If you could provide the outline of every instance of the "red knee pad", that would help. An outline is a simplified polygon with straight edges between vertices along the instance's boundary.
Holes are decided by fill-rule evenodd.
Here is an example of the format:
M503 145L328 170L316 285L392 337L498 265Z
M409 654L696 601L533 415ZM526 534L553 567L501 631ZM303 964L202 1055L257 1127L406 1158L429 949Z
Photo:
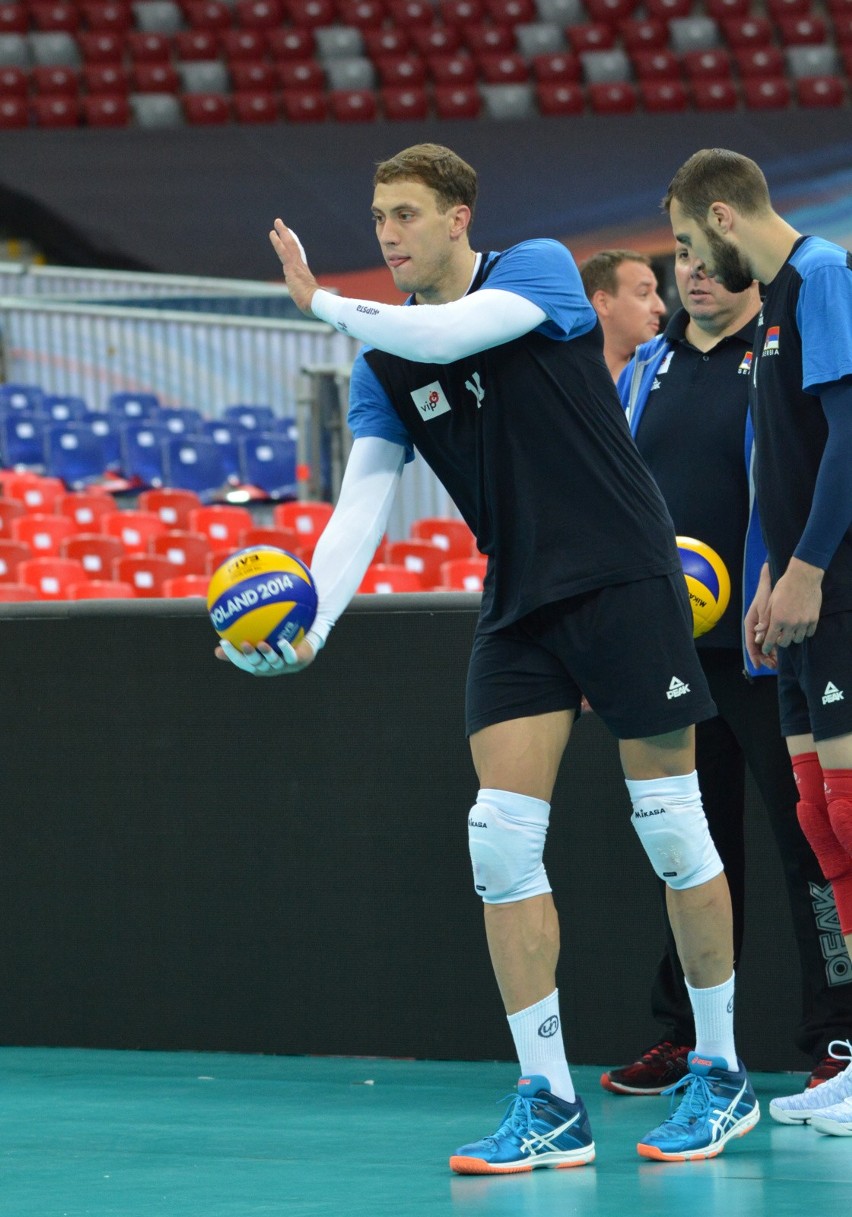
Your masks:
M823 770L829 822L836 838L843 847L852 867L852 770Z
M832 881L848 871L852 874L852 860L835 834L826 807L802 801L797 804L797 813L800 826L818 861L825 878Z

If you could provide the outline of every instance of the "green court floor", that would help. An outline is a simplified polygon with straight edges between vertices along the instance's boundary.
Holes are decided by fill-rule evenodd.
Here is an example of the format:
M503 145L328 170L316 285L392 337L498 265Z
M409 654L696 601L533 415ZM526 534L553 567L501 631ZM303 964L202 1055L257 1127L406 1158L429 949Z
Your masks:
M379 1059L313 1058L0 1048L0 1212L5 1217L216 1217L437 1217L604 1217L670 1214L674 1217L805 1217L852 1213L852 1138L824 1137L810 1129L776 1125L767 1114L769 1098L801 1088L805 1075L758 1074L754 1079L765 1115L754 1132L732 1143L716 1161L669 1165L644 1162L635 1155L635 1141L663 1118L668 1098L619 1098L600 1090L598 1068L578 1068L574 1074L589 1107L598 1150L595 1166L498 1178L456 1177L447 1169L447 1155L459 1144L494 1130L504 1109L494 1104L516 1083L512 1064L413 1062Z

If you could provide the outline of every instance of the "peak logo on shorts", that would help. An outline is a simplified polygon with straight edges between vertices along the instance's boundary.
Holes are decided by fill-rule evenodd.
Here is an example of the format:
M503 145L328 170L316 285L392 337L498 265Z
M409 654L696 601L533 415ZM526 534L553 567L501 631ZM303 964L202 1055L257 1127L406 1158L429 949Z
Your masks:
M677 677L673 676L671 680L670 684L666 693L667 699L671 700L685 695L690 692L690 688L689 684L683 682Z
M844 694L833 682L829 681L826 686L822 699L822 704L825 705L844 700Z
M779 354L780 338L780 326L772 326L767 329L763 349L763 356Z
M428 421L450 411L451 407L439 382L436 381L412 391L411 396L422 418Z

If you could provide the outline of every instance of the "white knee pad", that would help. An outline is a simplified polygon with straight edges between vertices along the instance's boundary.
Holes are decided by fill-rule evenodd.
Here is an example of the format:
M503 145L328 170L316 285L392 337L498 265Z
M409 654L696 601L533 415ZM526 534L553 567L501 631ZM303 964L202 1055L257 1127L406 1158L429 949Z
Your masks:
M723 865L710 835L700 796L697 775L694 771L687 775L641 781L626 781L633 805L632 822L656 873L671 888L679 890L697 887L723 872Z
M493 904L513 902L551 891L542 859L551 805L545 801L511 792L492 789L481 789L468 817L469 845L476 890L485 903Z

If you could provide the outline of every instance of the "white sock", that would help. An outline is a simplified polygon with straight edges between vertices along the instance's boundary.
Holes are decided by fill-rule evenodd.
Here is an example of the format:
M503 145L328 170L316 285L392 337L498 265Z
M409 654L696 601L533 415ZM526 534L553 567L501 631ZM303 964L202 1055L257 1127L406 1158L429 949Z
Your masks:
M718 986L696 989L686 982L694 1017L696 1033L696 1053L701 1056L723 1057L729 1069L735 1071L739 1068L734 1041L733 1020L735 977L733 973L729 980Z
M552 994L535 1004L508 1016L508 1020L514 1041L522 1076L541 1075L548 1079L551 1093L568 1102L574 1102L576 1096L565 1053L559 1011L558 990L554 990Z

